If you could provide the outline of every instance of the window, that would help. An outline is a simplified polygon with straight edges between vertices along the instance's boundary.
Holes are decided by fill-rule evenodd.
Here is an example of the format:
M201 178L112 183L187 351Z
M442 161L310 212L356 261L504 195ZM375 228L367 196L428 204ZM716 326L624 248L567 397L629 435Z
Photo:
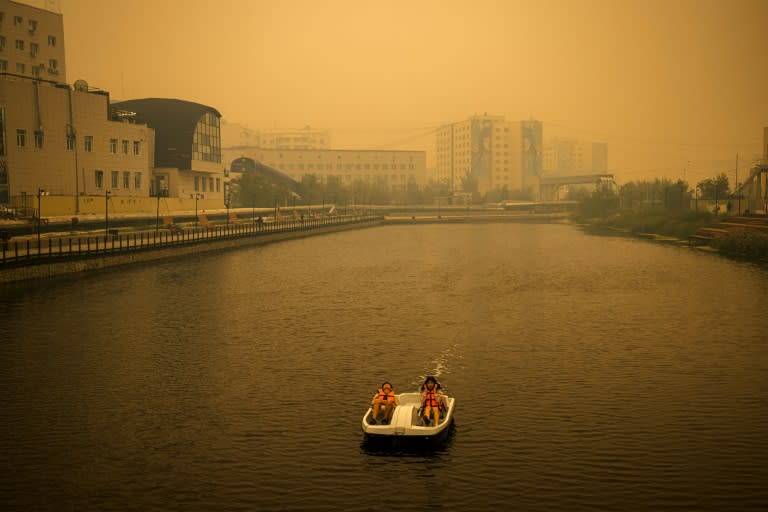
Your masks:
M50 35L48 37L48 45L51 46L55 47L56 45L56 36Z
M133 141L133 154L136 155L140 155L140 141Z
M31 57L33 57L37 56L39 49L39 45L36 43L32 42L31 44L30 42L30 53Z
M44 144L44 132L39 130L34 132L35 148L40 149L42 149Z
M19 39L15 40L15 49L23 51L24 49L24 41L22 40L17 40Z
M17 142L17 146L20 147L25 147L26 145L26 130L22 129L18 129L16 130Z
M216 178L216 192L219 192L220 190L220 178Z
M204 176L201 180L202 184L202 192L206 192L207 190L207 181L205 177Z
M112 170L111 173L111 187L114 189L119 188L119 171Z
M124 171L123 174L123 188L125 189L129 189L130 187L130 172L128 171Z
M206 112L198 121L194 131L193 139L192 158L195 160L200 160L221 163L221 142L219 117L211 112Z
M29 19L31 20L28 20L29 25L29 29L30 33L34 33L36 31L37 27L37 21L35 20Z
M115 154L117 153L117 139L112 138L111 140L110 138L110 153Z
M129 152L129 141L127 140L122 140L122 152L127 155Z
M194 191L197 192L199 191L199 178L200 177L196 176L194 178Z
M16 63L16 72L19 74L24 74L25 72L25 64L23 63Z
M103 171L101 170L95 170L95 176L94 174L95 181L95 185L97 189L103 189L104 185L104 180Z
M14 16L14 26L21 26L23 23L23 18L20 16Z
M72 134L68 134L66 138L66 147L67 151L73 151L75 148L75 136Z
M136 190L140 190L142 185L142 174L141 172L138 172L134 173L134 187Z
M4 49L6 44L6 40L5 36L1 36L0 34L0 50L2 50Z
M56 74L58 73L58 63L56 59L49 59L49 70L48 68L49 73Z
M38 67L34 66L33 65L31 69L32 75L32 76L37 77L39 77L40 73L40 71Z
M92 152L93 148L93 136L87 135L84 138L84 150L87 152Z

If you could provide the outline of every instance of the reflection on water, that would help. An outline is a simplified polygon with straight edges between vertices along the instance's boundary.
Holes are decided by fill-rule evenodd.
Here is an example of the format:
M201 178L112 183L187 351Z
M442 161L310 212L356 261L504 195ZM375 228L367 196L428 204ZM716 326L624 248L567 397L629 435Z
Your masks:
M11 291L0 302L0 449L3 453L0 490L6 510L232 510L409 510L440 505L459 510L487 510L493 507L545 510L761 509L768 500L768 407L768 351L765 345L768 275L764 269L686 250L633 240L590 236L566 225L397 226L367 229L82 276ZM414 391L427 374L438 374L447 393L457 398L456 427L449 441L438 449L381 451L364 443L359 421L379 383L388 379L398 392ZM385 500L371 498L371 485L380 482L395 490Z

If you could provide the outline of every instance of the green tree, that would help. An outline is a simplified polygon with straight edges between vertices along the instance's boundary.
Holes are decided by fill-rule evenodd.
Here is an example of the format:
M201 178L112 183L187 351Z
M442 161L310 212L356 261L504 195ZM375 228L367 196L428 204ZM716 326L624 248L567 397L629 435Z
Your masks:
M599 187L598 189L582 198L579 203L578 209L578 213L583 216L589 218L604 218L617 212L619 204L619 197L610 187Z
M723 199L729 195L730 195L730 189L728 177L725 173L721 173L713 179L707 179L699 182L697 186L700 192L700 198L705 199Z

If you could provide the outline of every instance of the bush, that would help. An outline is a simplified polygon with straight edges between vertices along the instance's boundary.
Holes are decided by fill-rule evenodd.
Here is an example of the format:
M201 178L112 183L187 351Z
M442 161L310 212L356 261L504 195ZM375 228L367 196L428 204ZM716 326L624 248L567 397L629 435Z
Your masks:
M712 241L713 247L717 248L719 252L728 256L740 257L755 261L764 261L768 260L768 236L760 233L749 231L732 231Z

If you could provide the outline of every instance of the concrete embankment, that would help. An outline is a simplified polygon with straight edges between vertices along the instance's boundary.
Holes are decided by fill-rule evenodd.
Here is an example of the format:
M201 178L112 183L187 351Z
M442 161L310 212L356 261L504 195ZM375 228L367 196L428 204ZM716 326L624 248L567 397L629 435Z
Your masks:
M295 239L380 225L382 219L377 219L366 222L330 225L303 230L268 233L260 233L249 236L216 240L204 240L194 243L141 250L128 251L121 253L113 253L88 258L68 259L64 261L56 261L18 267L0 269L0 285L38 280L82 272L91 271L132 264L151 262L192 255L245 247L263 245L284 240Z

